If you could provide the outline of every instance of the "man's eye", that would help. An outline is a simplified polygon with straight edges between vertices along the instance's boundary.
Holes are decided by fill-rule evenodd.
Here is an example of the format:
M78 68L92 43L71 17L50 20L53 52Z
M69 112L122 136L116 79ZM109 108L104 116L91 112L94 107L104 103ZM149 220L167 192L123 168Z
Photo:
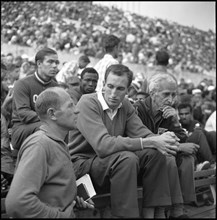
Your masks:
M108 84L107 87L111 89L113 88L113 86Z

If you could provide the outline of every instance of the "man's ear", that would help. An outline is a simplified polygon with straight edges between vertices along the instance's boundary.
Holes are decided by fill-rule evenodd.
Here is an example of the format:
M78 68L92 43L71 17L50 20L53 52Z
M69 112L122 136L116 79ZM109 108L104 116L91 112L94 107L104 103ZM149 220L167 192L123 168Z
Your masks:
M41 62L40 60L37 60L36 65L38 68L40 66Z
M53 108L49 108L47 111L47 113L48 117L52 120L56 120L55 109Z

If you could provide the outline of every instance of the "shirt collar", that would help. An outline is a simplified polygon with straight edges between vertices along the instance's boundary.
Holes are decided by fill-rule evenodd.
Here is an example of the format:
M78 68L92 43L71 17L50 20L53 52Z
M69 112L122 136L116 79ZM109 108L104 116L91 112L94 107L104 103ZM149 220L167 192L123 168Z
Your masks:
M104 58L113 58L114 60L114 57L110 54L106 54L105 53Z
M97 94L98 99L103 109L103 111L110 109L105 100L103 96L102 90L101 92L100 90ZM122 105L122 104L121 102L117 108L118 110Z
M40 82L45 85L49 84L52 80L51 80L47 82L43 81L40 76L39 76L37 72L35 72L35 76L39 82Z
M55 141L61 142L65 145L67 144L61 139L57 137L56 136L55 134L51 133L49 127L48 129L48 125L44 124L43 123L40 127L40 130L44 131L48 137L54 140Z

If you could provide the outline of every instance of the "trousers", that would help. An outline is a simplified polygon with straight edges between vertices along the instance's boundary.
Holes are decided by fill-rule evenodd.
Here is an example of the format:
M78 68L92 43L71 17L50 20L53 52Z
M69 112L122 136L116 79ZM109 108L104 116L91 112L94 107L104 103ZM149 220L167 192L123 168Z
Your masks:
M165 155L164 155L155 149L148 149L134 152L124 151L118 152L104 158L95 157L91 159L91 164L89 159L85 160L84 158L74 161L74 168L77 176L83 176L88 170L94 186L97 193L103 193L110 192L111 196L111 215L118 217L122 217L135 218L139 217L139 210L137 194L137 186L141 183L143 187L143 207L147 207L168 206L172 204L171 201L170 189L168 181L167 161Z

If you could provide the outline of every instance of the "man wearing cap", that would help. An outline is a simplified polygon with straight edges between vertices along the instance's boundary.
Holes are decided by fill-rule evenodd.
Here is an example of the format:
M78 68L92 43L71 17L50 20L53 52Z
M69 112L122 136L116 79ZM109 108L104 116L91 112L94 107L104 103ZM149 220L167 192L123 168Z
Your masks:
M35 103L37 98L39 94L47 88L52 87L57 85L57 82L53 80L58 70L57 68L59 63L57 52L52 49L48 48L43 48L37 52L35 58L35 62L37 66L37 69L35 73L17 81L14 86L14 93L12 103L12 123L13 123L11 139L12 146L14 149L15 156L24 140L31 134L35 132L40 127L41 123L35 111Z

